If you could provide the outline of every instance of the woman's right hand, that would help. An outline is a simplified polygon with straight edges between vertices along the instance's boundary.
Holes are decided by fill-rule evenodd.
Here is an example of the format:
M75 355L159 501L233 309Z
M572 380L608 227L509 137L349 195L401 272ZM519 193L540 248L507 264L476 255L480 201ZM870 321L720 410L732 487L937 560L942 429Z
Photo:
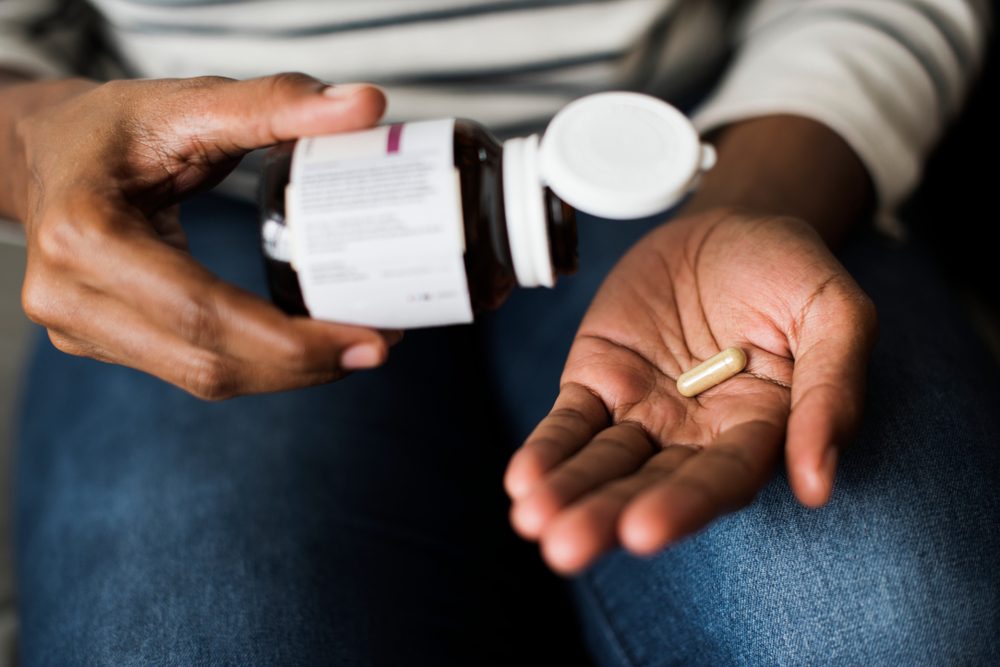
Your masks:
M7 183L0 207L23 220L27 244L27 268L22 293L23 308L30 319L46 328L55 347L65 352L124 365L148 372L207 400L294 388L332 381L350 370L381 365L399 334L288 316L265 300L219 279L191 257L178 218L178 204L186 195L215 186L251 150L296 137L368 128L379 120L386 106L383 94L373 86L329 86L303 74L284 74L244 81L220 78L95 82L76 80L8 85L2 91L9 128L3 160ZM11 120L11 108L28 110Z

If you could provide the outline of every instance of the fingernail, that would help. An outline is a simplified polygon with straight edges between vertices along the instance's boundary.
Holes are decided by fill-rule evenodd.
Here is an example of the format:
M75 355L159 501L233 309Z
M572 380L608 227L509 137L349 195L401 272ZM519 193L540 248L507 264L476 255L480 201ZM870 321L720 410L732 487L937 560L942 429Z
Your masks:
M342 354L340 362L343 369L350 370L368 369L378 366L381 362L381 351L377 345L369 343L362 343L349 348Z
M349 83L347 84L331 84L322 91L323 95L334 100L346 100L354 96L360 90L364 88L378 88L370 84L362 83Z
M808 485L812 487L812 493L821 500L814 499L813 501L817 506L826 502L832 492L832 488L835 476L835 471L838 455L838 450L835 446L831 446L826 450L817 466L807 478Z
M390 346L394 345L400 342L404 337L404 330L382 330L381 332L383 336L387 342Z
M833 446L828 449L823 458L819 471L824 480L829 480L831 484L833 482L838 459L839 451L836 446Z

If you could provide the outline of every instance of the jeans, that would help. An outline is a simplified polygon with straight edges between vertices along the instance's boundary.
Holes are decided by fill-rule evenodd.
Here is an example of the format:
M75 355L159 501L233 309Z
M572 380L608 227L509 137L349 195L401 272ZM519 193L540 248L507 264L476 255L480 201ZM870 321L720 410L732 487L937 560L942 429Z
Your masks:
M544 568L535 546L517 539L509 526L501 478L510 454L550 406L576 325L602 278L625 249L655 223L581 222L581 273L548 290L524 290L473 326L410 331L383 368L314 388L207 404L143 373L60 354L40 335L22 394L16 452L16 553L24 665L594 665L997 664L1000 659L1000 515L998 511L1000 383L996 366L966 325L932 264L917 248L861 233L840 257L880 309L880 339L872 361L864 427L843 456L832 501L819 511L800 507L780 470L751 506L650 558L613 550L576 578L559 578ZM185 206L183 216L194 253L221 276L262 294L265 290L253 207L207 195Z

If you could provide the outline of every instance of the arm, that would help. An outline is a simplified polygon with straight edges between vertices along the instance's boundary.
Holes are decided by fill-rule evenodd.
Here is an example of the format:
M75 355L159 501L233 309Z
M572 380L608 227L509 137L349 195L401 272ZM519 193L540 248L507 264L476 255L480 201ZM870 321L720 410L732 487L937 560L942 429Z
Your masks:
M814 507L824 504L832 492L836 461L858 426L864 402L866 366L876 335L875 307L831 253L819 233L840 236L863 201L866 190L813 208L812 201L781 197L803 181L789 177L742 191L743 184L756 178L750 156L741 151L742 135L762 123L786 124L775 118L734 125L720 156L718 176L676 218L645 236L621 259L602 284L578 330L561 378L560 394L552 410L510 460L504 482L513 502L511 521L522 537L540 540L544 557L557 572L575 573L618 543L638 555L650 554L706 526L712 520L747 505L771 477L784 449L791 489L803 504ZM674 385L679 375L729 345L742 348L749 362L744 372L692 399L681 396ZM786 153L771 146L760 170L795 162L796 150ZM863 171L845 168L844 181L865 183ZM820 144L840 141L822 129ZM814 223L794 216L822 212ZM809 134L818 129L805 121Z
M219 279L192 258L179 219L179 203L190 194L212 187L231 171L246 152L300 136L364 128L376 123L384 108L383 94L371 86L331 87L303 74L288 74L243 81L211 77L171 80L117 81L101 84L81 79L12 83L0 88L0 158L7 176L0 198L0 211L23 222L28 258L21 299L28 318L46 327L53 343L60 351L141 369L207 400L332 382L347 371L381 365L399 334L287 316L267 301Z
M813 120L841 138L868 172L873 188L872 204L876 222L886 222L919 181L923 161L949 122L957 113L984 57L989 4L978 0L895 1L862 3L851 0L826 0L819 2L790 2L786 0L755 0L743 18L736 37L738 49L732 65L711 97L696 112L692 121L705 134L752 119L790 115ZM796 131L795 140L802 140L797 168L812 162L811 172L818 177L798 197L824 184L828 142L815 141L823 152L810 157L814 139ZM788 176L768 171L769 188ZM786 152L793 140L772 135ZM766 159L767 147L758 145L754 157ZM839 185L839 162L832 165L835 185ZM815 192L816 199L824 199L824 192Z
M504 483L513 502L511 521L522 537L540 541L544 558L558 572L575 573L617 544L639 555L652 553L700 529L719 516L747 505L772 475L783 448L792 490L804 505L824 505L832 491L838 453L853 437L863 409L866 368L876 334L875 307L829 251L853 224L874 210L888 214L916 183L920 162L955 107L973 68L934 88L928 66L955 64L954 48L906 2L849 4L880 13L880 30L858 13L831 11L849 3L788 3L756 2L739 55L720 87L694 120L715 141L720 160L676 218L638 242L607 277L581 324L565 367L558 402L509 463ZM673 383L680 373L728 345L741 346L749 360L746 372L691 400L680 396ZM919 5L940 9L957 24L975 62L983 33L962 1L943 0ZM919 59L901 38L929 40Z
M248 151L300 136L364 128L376 123L386 106L382 93L370 86L330 86L299 73L241 81L211 77L193 79L98 82L62 77L22 31L24 17L9 10L28 7L26 0L0 5L0 60L8 68L0 77L0 214L23 223L28 257L21 299L28 318L45 327L54 345L62 351L141 369L203 398L213 399L306 386L338 379L348 371L380 365L399 334L287 316L265 300L218 279L190 256L177 207L186 196L211 187L227 175ZM50 77L32 81L32 74Z

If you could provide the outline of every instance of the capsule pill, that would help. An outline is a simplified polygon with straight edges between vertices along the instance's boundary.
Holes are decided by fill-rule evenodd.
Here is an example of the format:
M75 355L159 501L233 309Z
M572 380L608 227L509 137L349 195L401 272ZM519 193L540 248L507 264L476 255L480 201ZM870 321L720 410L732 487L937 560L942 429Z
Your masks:
M745 353L738 347L730 347L725 349L684 373L677 380L677 388L680 394L686 397L693 397L736 375L745 368L747 361Z

